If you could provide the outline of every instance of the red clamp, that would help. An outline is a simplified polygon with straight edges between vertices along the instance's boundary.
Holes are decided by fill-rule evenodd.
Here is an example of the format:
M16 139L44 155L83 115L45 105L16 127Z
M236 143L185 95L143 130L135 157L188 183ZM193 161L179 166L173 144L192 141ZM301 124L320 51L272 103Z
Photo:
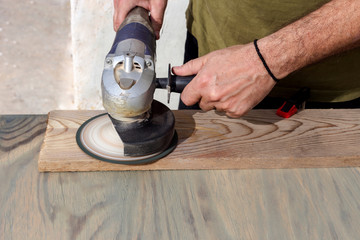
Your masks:
M304 109L306 100L310 97L310 89L305 87L303 88L302 88L298 91L289 99L285 101L281 107L277 110L276 114L281 117L286 118L288 118L297 113L300 109Z

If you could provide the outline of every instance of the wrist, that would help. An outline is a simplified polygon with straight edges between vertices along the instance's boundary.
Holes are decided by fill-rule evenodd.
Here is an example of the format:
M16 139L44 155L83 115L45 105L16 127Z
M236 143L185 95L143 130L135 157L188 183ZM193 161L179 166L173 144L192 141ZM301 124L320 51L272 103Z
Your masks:
M258 47L257 43L258 39L255 39L253 42L254 46L258 56L263 64L263 65L270 76L276 83L280 81L279 80L272 72L267 64Z
M257 44L260 51L264 60L274 76L278 79L284 78L291 73L299 69L301 65L298 63L299 57L299 51L294 49L294 47L290 45L292 41L286 40L282 38L272 35L266 37L258 40Z

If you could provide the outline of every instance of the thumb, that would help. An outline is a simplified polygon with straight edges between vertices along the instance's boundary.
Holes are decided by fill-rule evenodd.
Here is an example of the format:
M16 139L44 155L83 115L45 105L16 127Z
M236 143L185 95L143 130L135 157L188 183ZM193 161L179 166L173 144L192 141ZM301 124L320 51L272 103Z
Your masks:
M205 56L195 59L192 60L180 66L173 67L173 69L172 70L175 75L184 76L194 75L198 73L204 65L206 60L206 57Z

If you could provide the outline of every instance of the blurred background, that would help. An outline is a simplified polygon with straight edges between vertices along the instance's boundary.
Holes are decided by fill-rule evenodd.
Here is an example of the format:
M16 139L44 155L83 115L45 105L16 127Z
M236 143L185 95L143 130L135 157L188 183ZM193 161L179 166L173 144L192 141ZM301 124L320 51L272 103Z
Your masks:
M100 84L105 55L107 54L112 44L115 34L112 27L113 1L85 0L19 0L15 1L7 0L0 0L0 114L44 114L56 109L102 109ZM160 40L157 41L157 51L156 72L158 77L166 77L168 63L175 65L182 64L186 32L185 21L185 13L189 0L169 0L166 12ZM166 104L166 90L157 90L154 98ZM179 101L179 94L172 94L170 108L176 109Z

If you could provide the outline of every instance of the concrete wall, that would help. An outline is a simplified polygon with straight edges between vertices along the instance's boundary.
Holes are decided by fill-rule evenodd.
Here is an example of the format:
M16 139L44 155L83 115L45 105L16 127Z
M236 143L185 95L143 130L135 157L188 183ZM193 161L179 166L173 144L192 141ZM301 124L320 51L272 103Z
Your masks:
M22 0L0 0L0 114L45 114L54 109L74 109L72 58L71 53L70 16L70 3L66 0L38 0L34 1Z
M113 10L112 1L88 0L71 0L71 26L74 80L75 92L75 104L78 109L102 109L100 82L105 57L111 47L115 34L112 28L112 18ZM167 76L167 69L168 63L175 65L180 65L183 60L183 52L186 33L185 20L185 11L188 4L188 0L169 0L167 9L165 13L165 17L160 39L157 43L157 51L156 72L158 77L163 77ZM155 94L155 99L166 102L166 90L157 90ZM173 94L171 99L170 108L176 109L179 99L179 94Z

